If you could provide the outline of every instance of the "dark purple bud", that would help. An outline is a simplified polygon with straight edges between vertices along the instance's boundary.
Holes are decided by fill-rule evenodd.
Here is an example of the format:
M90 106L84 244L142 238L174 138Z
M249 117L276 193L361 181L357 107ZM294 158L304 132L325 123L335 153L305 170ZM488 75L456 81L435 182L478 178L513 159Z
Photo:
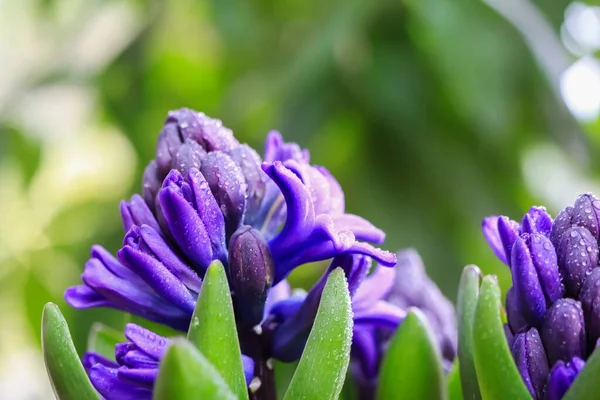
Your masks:
M574 211L573 207L569 206L559 212L555 219L551 229L550 238L551 241L556 248L558 248L561 242L562 237L567 229L569 229L572 225L571 221Z
M548 305L563 297L564 289L561 281L555 248L548 237L539 233L532 233L525 240L530 252L531 258L537 274L540 284Z
M246 194L247 186L240 169L228 154L219 151L208 153L202 162L201 171L209 185L211 191L218 204L225 219L226 231L228 237L236 231L240 225L243 218L246 206Z
M183 141L177 123L174 121L171 122L167 121L162 130L157 141L156 150L156 156L155 160L157 165L157 170L162 177L166 176L172 167L173 161Z
M259 324L263 317L264 307L268 292L273 282L274 264L268 245L260 232L248 226L242 226L232 235L229 245L229 272L235 305L239 312L241 322L251 327Z
M258 211L265 194L267 178L261 167L261 160L259 155L251 148L248 145L244 144L234 148L229 154L233 161L237 164L241 171L247 186L247 206L245 223L251 225L257 221L251 220L257 216Z
M540 326L543 320L546 310L546 302L536 270L534 266L530 252L525 242L522 238L517 238L512 249L511 268L514 292L521 315L523 315L527 324L531 326Z
M586 228L580 227L571 227L564 233L557 251L559 268L565 288L567 296L577 298L584 279L587 273L598 264L598 245L596 240Z
M551 366L559 360L568 361L575 357L585 358L586 339L584 319L581 305L578 301L568 298L557 300L548 310L541 331L541 337Z
M126 233L133 225L137 226L148 225L160 233L160 228L151 210L141 196L134 194L131 199L130 202L122 201L120 205L120 209L121 213L123 226Z
M517 334L514 338L512 348L512 353L519 372L524 382L532 396L539 399L543 397L543 392L549 370L548 361L538 332L534 327L525 332Z
M590 193L586 193L579 196L576 201L573 208L573 213L571 221L572 224L585 227L597 241L600 236L600 200Z
M558 361L553 367L548 378L545 390L545 400L561 400L576 378L577 376L585 366L585 362L581 358L575 357L568 362Z
M171 169L177 169L185 177L191 168L200 169L201 162L207 152L196 142L190 139L186 139L184 143L179 148L175 156L172 158Z
M156 207L155 199L158 192L161 188L162 184L162 180L158 175L158 169L156 161L151 161L146 167L144 171L143 178L143 185L142 190L144 199L149 208L154 211Z
M215 151L228 151L240 143L235 139L231 130L223 126L222 121L208 117L203 113L194 111L186 108L181 109L169 112L167 119L167 123L172 122L176 122L180 133L183 139L192 139L197 142L208 152Z
M587 335L588 348L589 352L593 351L600 337L600 268L594 268L586 278L582 287L579 297L582 307L584 315Z
M507 315L508 323L513 333L517 333L523 328L527 326L527 324L524 317L521 313L516 296L514 287L510 287L506 295L506 311Z
M530 234L536 233L548 237L550 234L552 226L552 219L544 207L540 207L534 206L524 216L521 223L521 234L527 233Z

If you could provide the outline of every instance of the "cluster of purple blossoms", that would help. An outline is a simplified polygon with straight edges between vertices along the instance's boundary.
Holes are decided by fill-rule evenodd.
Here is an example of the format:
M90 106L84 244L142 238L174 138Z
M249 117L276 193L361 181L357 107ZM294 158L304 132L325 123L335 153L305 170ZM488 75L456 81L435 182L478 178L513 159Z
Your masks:
M366 242L382 244L385 234L360 216L345 213L344 196L340 185L325 168L309 164L309 153L293 143L285 143L278 132L270 132L266 140L264 160L250 147L237 141L230 130L219 121L187 108L169 113L159 137L155 158L144 171L143 193L120 205L125 234L122 248L114 256L100 246L94 246L82 276L83 284L67 289L65 299L74 308L111 307L184 331L188 329L206 268L216 259L225 266L231 290L247 382L253 381L252 390L273 390L260 387L262 380L271 381L272 358L292 362L300 357L312 326L327 276L335 267L342 267L346 274L351 295L355 322L353 352L358 372L365 382L374 382L385 344L404 316L406 307L419 306L429 312L447 359L452 359L456 345L453 308L425 275L421 262L410 252L411 262L400 263L417 267L395 270L396 256ZM84 363L94 386L105 399L150 399L160 360L169 340L130 323L125 331L128 342L116 346L114 362L92 352L85 356ZM331 265L317 284L307 293L291 292L286 278L293 269L303 264L333 258ZM380 265L367 277L373 258ZM257 397L272 398L272 392Z
M506 295L506 308L508 323L506 329L508 342L520 374L531 395L536 399L560 400L584 366L585 361L597 346L600 335L600 271L599 264L600 214L600 201L590 193L580 195L573 206L566 207L553 220L543 207L532 207L519 223L503 216L486 218L483 222L483 233L498 258L510 267L513 284Z

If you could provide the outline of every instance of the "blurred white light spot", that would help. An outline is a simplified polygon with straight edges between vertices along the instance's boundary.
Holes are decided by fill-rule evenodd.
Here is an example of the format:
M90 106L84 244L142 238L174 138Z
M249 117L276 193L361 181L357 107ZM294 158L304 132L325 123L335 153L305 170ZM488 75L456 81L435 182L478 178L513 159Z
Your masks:
M600 193L600 187L597 182L586 177L582 172L578 170L558 146L551 144L540 144L529 149L525 152L522 163L522 169L525 184L529 192L533 194L552 210L559 210L572 203L579 193L589 192Z
M577 119L586 121L595 120L600 112L600 63L594 59L589 57L584 57L577 61L566 70L561 77L560 88L562 96L567 106Z
M564 26L572 39L584 54L588 54L592 52L596 49L600 48L600 7L593 7L579 2L575 2L568 6L565 12L565 17Z

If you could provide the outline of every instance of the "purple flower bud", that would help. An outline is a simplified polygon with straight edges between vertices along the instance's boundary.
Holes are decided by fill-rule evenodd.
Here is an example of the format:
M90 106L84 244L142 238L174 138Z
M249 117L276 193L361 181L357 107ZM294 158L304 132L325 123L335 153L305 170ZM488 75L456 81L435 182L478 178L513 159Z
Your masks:
M201 171L209 185L210 189L220 208L225 220L227 236L230 237L238 228L242 221L246 207L246 194L247 186L241 171L231 157L225 153L217 151L208 154L202 162Z
M585 319L588 347L589 352L593 351L600 337L600 268L594 268L591 272L585 279L584 283L580 292L579 297L582 307Z
M531 234L535 233L543 235L547 237L549 236L551 231L552 225L552 219L544 207L540 207L534 206L524 216L521 223L520 228L520 234Z
M600 200L590 193L586 193L579 196L576 201L573 208L573 213L571 221L571 224L585 227L597 241L600 237Z
M261 160L259 155L251 148L247 145L243 144L231 150L229 154L231 158L239 167L245 180L247 187L247 199L245 224L252 225L257 222L257 214L265 194L268 178L261 168Z
M310 159L310 155L307 149L302 149L297 143L286 143L279 132L273 130L268 133L265 143L264 160L267 162L279 161L294 160L299 162L308 163Z
M172 160L171 169L176 169L185 177L191 168L200 169L201 163L206 154L205 150L196 142L187 138L184 143L179 148L175 156Z
M542 323L546 310L546 301L541 286L536 269L535 269L529 249L522 238L517 238L512 249L511 268L514 292L520 312L524 316L526 323L532 326L538 326Z
M554 247L558 249L565 231L569 229L573 225L571 221L574 213L574 208L569 206L559 212L559 213L556 217L552 226L550 235L550 239L554 246Z
M272 285L274 272L274 263L268 245L260 232L248 226L242 226L232 235L229 245L229 267L230 283L233 290L233 296L239 319L245 324L251 327L259 324L263 317L263 313L268 291Z
M517 334L514 338L512 346L512 353L519 372L524 382L532 396L539 399L543 398L543 392L549 370L548 361L538 332L534 327L525 332Z
M123 226L125 232L129 231L132 226L137 226L148 225L160 233L160 228L158 223L151 210L141 196L134 194L131 199L130 202L122 201L120 205Z
M506 298L506 311L507 315L508 323L513 333L516 333L528 325L525 319L521 312L516 296L514 287L512 287L507 291Z
M142 189L143 193L143 197L149 208L154 211L156 208L156 196L162 185L162 180L159 176L157 164L155 161L151 161L146 167L144 171L143 178L143 185Z
M172 167L174 159L183 141L176 122L172 121L170 122L166 122L158 137L156 148L156 159L155 157L158 172L160 177L166 176Z
M562 277L566 292L569 297L577 298L580 289L587 272L598 265L598 243L586 228L580 227L572 227L565 231L557 249L559 269Z
M584 319L581 305L578 301L568 298L558 300L548 309L544 323L540 332L548 358L550 365L554 365L558 360L568 361L575 357L585 358L586 338Z
M575 357L566 363L561 360L554 365L549 375L545 390L545 400L561 400L576 378L577 376L585 366L585 361L578 357Z

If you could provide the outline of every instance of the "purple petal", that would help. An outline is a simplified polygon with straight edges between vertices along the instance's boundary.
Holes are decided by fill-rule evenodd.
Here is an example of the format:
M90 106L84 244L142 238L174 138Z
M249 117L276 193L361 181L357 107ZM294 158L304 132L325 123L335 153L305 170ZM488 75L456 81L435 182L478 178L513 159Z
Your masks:
M573 208L573 214L571 219L571 223L586 228L597 241L600 237L600 200L590 193L586 193L579 196L576 201Z
M385 240L385 233L363 218L352 214L345 214L334 218L334 223L337 230L351 230L358 241L359 240L380 244Z
M353 331L352 344L352 357L357 360L363 374L369 378L375 378L377 374L377 370L379 362L378 351L374 329L367 327L355 326Z
M551 231L550 235L550 239L556 249L558 249L565 231L569 229L572 225L572 218L574 211L573 207L569 206L559 212L554 221Z
M255 370L254 362L251 358L242 354L242 365L245 377L246 384L249 385L251 381L254 376L254 368Z
M81 309L99 307L107 307L111 306L111 302L107 300L104 296L96 292L91 288L85 285L79 285L77 286L69 287L65 292L64 297L67 303L71 306L77 309Z
M134 385L151 390L153 387L159 371L158 364L156 368L151 368L147 369L141 368L130 369L126 367L122 367L118 369L117 374L118 378L124 382L128 382Z
M126 233L133 226L149 225L158 232L160 232L160 228L152 212L142 197L136 194L132 196L132 197L129 203L122 201L120 205L120 209L121 213L124 230Z
M147 389L141 388L126 382L122 381L118 378L116 369L108 368L100 364L96 364L90 369L89 374L90 380L98 392L106 399L133 400L151 400L152 396L152 391Z
M268 133L265 143L264 160L268 162L279 161L294 160L306 163L309 163L309 154L308 150L303 149L297 144L292 142L286 143L279 132L273 130Z
M125 328L125 334L126 338L151 357L159 360L162 356L168 344L169 340L146 329L136 324L128 323Z
M262 170L260 156L251 148L247 144L243 144L228 152L231 158L237 164L241 171L247 186L247 210L243 224L252 225L257 222L254 218L257 214L266 191L266 185L267 177Z
M161 189L159 196L159 202L170 231L183 253L201 270L205 270L213 259L213 253L211 245L211 241L207 234L206 230L197 212L187 200L171 186Z
M148 226L143 225L140 229L140 235L146 245L152 252L158 260L162 262L167 269L187 286L188 288L196 293L199 293L201 287L202 281L192 269L181 261L177 255L172 251L170 247L158 233L158 232Z
M546 302L537 273L532 261L531 255L528 248L523 239L518 238L512 247L511 270L514 290L520 313L524 316L527 323L532 326L539 326L543 320L546 310Z
M536 271L541 287L546 299L547 303L550 304L563 297L564 289L561 280L557 259L556 252L552 243L548 237L539 233L533 233L526 238L526 243L530 251L531 259Z
M583 311L587 336L588 350L589 352L593 351L600 337L600 268L594 268L585 280L579 295Z
M501 239L498 230L498 222L499 216L491 216L483 219L482 224L482 228L483 234L488 243L492 249L495 255L504 263L508 265L507 256Z
M546 387L546 400L561 400L569 388L585 365L585 362L581 359L576 357L568 363L559 360L553 367L550 373Z
M265 305L264 317L266 317L271 311L274 305L290 297L291 291L290 285L287 280L283 280L271 288L268 293Z
M514 287L512 287L507 291L506 298L506 310L508 322L511 329L514 334L518 332L527 325L524 317L521 312L516 296Z
M394 268L387 268L378 265L372 274L367 277L358 288L352 300L352 304L354 312L360 312L369 309L375 305L389 293L394 283L396 272Z

